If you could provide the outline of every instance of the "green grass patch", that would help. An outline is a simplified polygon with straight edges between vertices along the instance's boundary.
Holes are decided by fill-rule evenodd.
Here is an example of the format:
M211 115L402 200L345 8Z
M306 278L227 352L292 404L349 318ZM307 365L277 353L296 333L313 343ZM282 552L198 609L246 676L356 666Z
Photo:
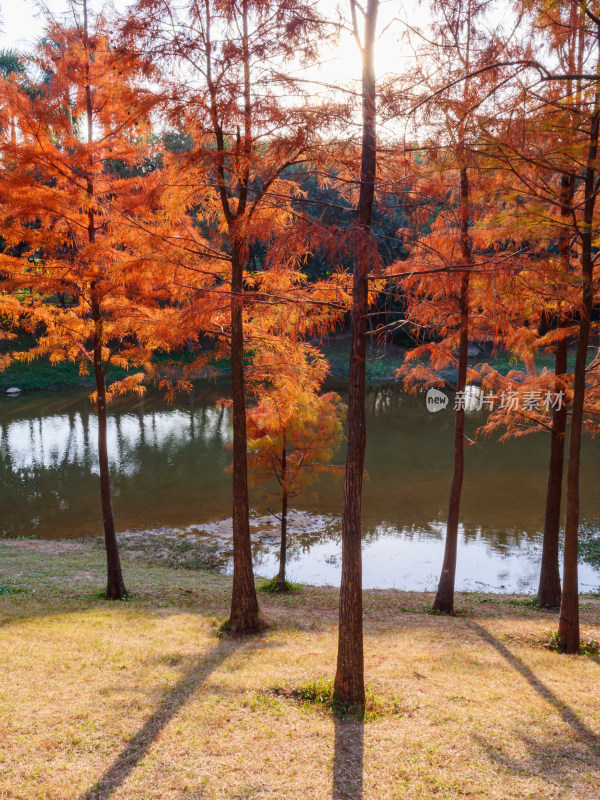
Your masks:
M17 387L24 391L59 388L64 389L92 386L94 382L93 375L80 375L78 365L71 363L64 363L52 365L48 359L42 358L29 362L17 361L12 363L7 369L0 373L0 392L12 387ZM116 368L112 377L118 377ZM128 374L123 371L119 370L124 375Z
M25 593L27 592L27 589L23 587L14 585L0 585L0 595L13 595Z
M276 696L283 696L298 702L305 706L326 710L339 717L362 720L366 722L374 721L393 714L402 714L406 711L396 699L386 700L370 683L365 688L365 707L364 711L358 707L341 705L336 702L334 694L334 684L332 679L318 678L287 691L281 687L274 687L271 692Z
M426 603L421 608L422 612L428 614L435 616L446 617L462 617L467 616L467 612L463 609L458 608L454 608L453 612L449 613L434 608L434 603ZM478 602L482 602L481 600Z
M590 638L585 638L580 641L579 650L579 654L589 656L596 657L600 656L600 642ZM550 650L554 652L561 653L563 652L560 641L558 632L550 632L544 645Z
M0 392L5 392L8 388L17 387L24 391L51 389L69 389L90 387L95 385L93 373L79 374L79 363L65 362L52 365L48 357L42 357L27 361L13 361L4 371L0 371ZM160 351L155 352L152 360L154 364L181 367L181 371L197 357L198 351L183 350L171 353ZM13 352L20 353L27 352L35 345L36 339L29 335L20 335L16 339L0 343L0 353ZM127 370L112 365L106 374L109 383L124 378L129 374ZM214 359L210 367L217 372L228 370L229 364L227 359Z
M580 643L579 652L581 655L594 656L600 656L600 644L598 641L591 639L585 639Z
M508 600L508 604L514 607L538 608L537 594L536 596L525 598L513 598Z
M288 593L299 592L301 588L299 584L293 582L286 579L284 582L283 586L279 583L277 577L261 580L257 588L259 592L271 594L278 593Z
M135 598L131 593L126 591L123 597L117 600L109 598L107 595L106 589L100 589L84 596L85 599L93 601L99 600L104 601L111 604L116 602L119 603L130 602Z

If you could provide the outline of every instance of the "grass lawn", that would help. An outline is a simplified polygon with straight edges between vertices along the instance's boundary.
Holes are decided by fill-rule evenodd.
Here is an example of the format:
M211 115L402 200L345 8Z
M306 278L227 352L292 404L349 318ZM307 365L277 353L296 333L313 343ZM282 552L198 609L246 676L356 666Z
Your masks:
M477 594L460 594L457 617L446 618L428 613L431 595L386 590L365 592L365 654L373 708L366 721L336 718L326 707L294 698L294 689L331 678L335 665L337 592L333 589L303 587L289 596L260 595L263 612L270 625L262 637L250 640L219 639L216 628L227 612L230 579L215 574L175 569L128 560L123 563L131 600L114 604L99 597L104 575L103 552L87 543L4 542L0 546L0 796L4 800L201 800L268 798L303 800L493 798L582 800L600 797L600 660L594 655L563 656L544 647L557 622L554 612L539 612L521 599ZM582 598L582 629L587 638L600 640L600 599Z

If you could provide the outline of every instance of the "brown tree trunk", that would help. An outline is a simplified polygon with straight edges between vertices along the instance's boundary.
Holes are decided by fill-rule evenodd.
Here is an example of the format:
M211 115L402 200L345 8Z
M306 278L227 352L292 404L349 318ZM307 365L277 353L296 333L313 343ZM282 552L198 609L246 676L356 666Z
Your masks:
M537 599L538 607L557 608L561 601L561 589L559 565L559 546L561 501L564 464L565 436L567 420L567 407L565 399L560 409L554 409L552 421L546 509L545 518L540 576ZM561 176L561 217L564 223L559 238L558 247L563 269L563 277L568 280L570 271L570 221L573 212L572 205L575 186L574 176L564 172ZM555 354L555 377L564 379L567 372L568 343L566 339L557 343ZM564 389L564 381L556 380L554 391L558 392ZM577 6L573 3L572 12L576 17ZM568 96L572 95L570 82L568 88ZM575 71L574 63L571 63L571 71ZM557 323L560 327L561 320L559 315Z
M287 526L288 498L287 489L285 484L287 460L286 445L284 440L282 452L281 471L282 495L281 522L281 533L279 563L279 570L277 580L277 588L281 591L286 591L286 570L287 548Z
M458 534L461 495L464 470L464 436L465 414L464 404L458 404L455 414L454 459L454 468L450 494L443 564L437 591L433 606L436 611L451 614L453 610ZM460 297L461 315L461 327L459 345L459 358L457 392L465 393L466 383L468 348L468 332L469 276L467 272L462 276Z
M98 423L98 448L100 472L101 503L107 561L107 582L106 595L108 599L119 600L126 596L126 591L122 575L111 497L110 480L107 447L107 423L106 386L101 354L102 345L101 328L101 323L99 319L95 321L97 330L94 341L94 370L96 382Z
M342 567L339 612L339 632L337 664L334 686L335 704L346 707L353 706L363 710L365 703L364 676L362 586L362 541L361 510L364 457L366 442L365 386L366 376L366 338L368 302L368 278L371 250L370 231L376 171L376 88L374 66L374 47L378 6L378 0L368 0L364 28L362 82L363 114L361 180L357 213L357 254L354 265L351 322L351 337L348 394L348 434L342 509ZM356 16L356 4L351 0L354 20Z
M455 414L454 459L453 478L450 493L443 564L437 591L433 606L434 610L449 614L453 613L459 518L464 468L464 447L465 403L457 403ZM460 322L459 353L457 392L465 396L468 356L469 332L469 290L470 276L468 271L462 273L459 303ZM460 173L461 252L465 264L471 264L471 246L469 234L469 188L467 168L463 166Z
M261 627L254 579L249 524L249 508L247 474L246 412L244 366L243 301L243 267L238 246L232 250L232 276L230 310L231 316L231 366L233 413L233 579L230 617L226 627L234 634L249 634L257 632Z
M567 469L567 489L564 543L563 587L558 634L560 648L566 653L577 653L579 649L578 541L579 507L579 482L580 456L585 394L585 373L593 299L593 220L596 195L595 181L599 126L599 112L598 107L600 96L596 93L594 112L591 117L590 140L584 186L584 210L580 236L581 240L582 292L579 332L574 375L573 395Z
M282 591L286 591L286 570L287 548L287 527L288 499L287 492L284 491L282 498L281 523L281 537L280 544L279 567L277 582L278 589Z
M559 567L559 535L565 435L567 415L566 401L562 400L561 407L553 409L545 520L543 538L542 557L537 602L539 607L555 608L559 606L561 601L561 587ZM555 376L563 378L567 371L568 342L565 338L557 344L555 354ZM563 390L563 382L557 381L555 385L556 392Z

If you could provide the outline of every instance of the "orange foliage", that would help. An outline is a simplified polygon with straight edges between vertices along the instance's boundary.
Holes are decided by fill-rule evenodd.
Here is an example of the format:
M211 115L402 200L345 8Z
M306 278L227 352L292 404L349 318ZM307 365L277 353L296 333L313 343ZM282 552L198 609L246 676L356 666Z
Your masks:
M284 351L263 346L256 354L253 381L257 397L257 405L247 410L248 463L250 479L259 487L274 479L279 483L278 495L292 496L305 489L322 472L342 470L329 464L344 437L342 423L344 408L337 393L319 394L329 366L321 353L309 343L296 340L293 347ZM286 317L285 321L281 317L279 335L285 338L283 327L293 335L295 321Z
M176 345L191 334L180 326L181 306L189 292L174 286L181 268L177 260L177 244L182 225L174 222L169 207L163 200L162 175L145 173L144 164L158 150L151 142L149 116L155 101L152 94L140 86L138 65L130 55L112 45L104 19L97 18L94 33L88 37L80 28L67 29L51 23L45 40L38 46L34 63L51 77L33 94L6 80L0 82L1 105L10 109L18 135L2 144L2 197L0 201L0 223L7 248L0 256L0 267L13 294L3 298L3 312L10 308L41 333L35 346L17 358L49 357L51 362L78 361L82 373L88 373L96 355L105 372L110 365L138 371L111 386L108 394L140 390L154 351ZM214 283L213 272L194 281L196 287ZM9 248L26 244L26 254L17 258ZM15 293L21 299L20 308L15 305Z

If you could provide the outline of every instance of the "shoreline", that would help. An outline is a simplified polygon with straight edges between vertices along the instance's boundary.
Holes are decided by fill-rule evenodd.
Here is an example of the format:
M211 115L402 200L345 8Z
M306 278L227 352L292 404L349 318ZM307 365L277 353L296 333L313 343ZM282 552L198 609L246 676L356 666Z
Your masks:
M154 542L149 541L148 531L128 531L118 534L121 560L124 566L156 568L166 569L176 574L186 574L202 576L210 575L224 581L231 581L231 573L221 568L219 561L211 547L194 547L186 538L173 535ZM35 556L58 557L73 556L94 561L104 559L104 537L99 535L76 538L50 539L35 537L0 538L0 574L4 546L30 553ZM456 589L455 597L466 599L489 598L502 602L515 602L536 607L531 602L536 595L533 591L499 591L487 587L480 589ZM363 587L363 593L379 593L417 598L433 598L436 590L409 589L390 587ZM324 591L339 594L339 586L327 583L318 584L292 580L293 585L300 591ZM600 608L600 591L579 592L579 597L589 600L597 599ZM255 582L258 586L265 580L272 577L255 568ZM545 613L548 609L539 609Z
M52 366L47 359L37 359L31 362L15 361L0 373L0 393L5 393L9 387L18 387L23 392L42 391L57 392L93 388L95 383L91 375L80 375L76 363L67 362ZM369 350L367 357L367 384L372 385L397 381L396 371L402 366L408 347L397 344L375 345ZM332 335L326 343L317 343L329 363L330 369L327 381L346 381L348 374L349 334L339 333ZM479 347L480 353L469 357L470 366L486 361L501 373L505 373L516 366L508 352L489 354ZM196 382L219 384L229 380L229 368L215 364L213 377L197 377ZM449 386L456 382L456 369L448 368L437 373ZM108 374L107 384L127 376L127 371L114 368L114 372ZM540 366L551 364L546 355L539 356Z

